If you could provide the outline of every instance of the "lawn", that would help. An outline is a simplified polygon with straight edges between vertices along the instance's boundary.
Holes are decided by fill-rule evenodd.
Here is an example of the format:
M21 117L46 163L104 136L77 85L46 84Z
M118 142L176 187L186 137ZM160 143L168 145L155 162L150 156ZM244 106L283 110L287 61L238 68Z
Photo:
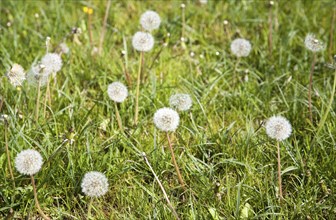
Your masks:
M336 35L335 31L336 3L332 0L273 1L247 0L210 0L202 4L198 0L174 1L163 0L133 1L112 0L108 9L109 1L31 0L0 0L0 128L0 219L41 219L34 197L33 187L30 175L23 175L17 168L15 159L22 150L33 149L41 154L43 161L41 168L34 176L39 204L45 215L52 219L295 219L336 219L336 105L334 101L336 80ZM63 64L61 70L47 78L49 86L32 86L27 80L17 87L11 84L8 74L15 63L20 64L28 74L47 52L60 54ZM157 110L170 106L170 96L179 93L189 94L192 100L192 108L179 112L179 126L166 133L154 123L153 118ZM139 31L145 31L139 22L141 15L149 9L159 13L161 25L151 32L155 42L153 48L147 52L140 52L132 46L133 35ZM97 171L105 174L109 185L106 194L92 199L81 188L83 177L88 171ZM267 135L265 124L271 116L284 116L293 127L289 138L278 142ZM118 104L109 98L108 85L114 82L121 82L128 88L128 97ZM231 41L242 37L250 42L251 50L248 56L238 57L231 50ZM305 47L305 38L310 32L325 45L323 51L313 52ZM280 194L278 180L277 146L280 146L283 199ZM309 86L312 73L311 112L309 106ZM176 158L177 169L172 158L172 150ZM138 120L135 121L138 99ZM184 184L180 180L177 170L180 171ZM140 83L137 96L138 78Z

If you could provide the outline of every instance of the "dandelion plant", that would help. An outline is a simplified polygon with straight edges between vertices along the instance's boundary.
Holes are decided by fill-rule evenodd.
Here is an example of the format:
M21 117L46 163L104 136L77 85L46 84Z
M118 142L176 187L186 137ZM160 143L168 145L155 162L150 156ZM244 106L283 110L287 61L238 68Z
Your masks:
M123 84L119 82L114 82L110 84L109 84L107 92L110 99L114 101L115 108L118 125L122 133L123 131L123 129L122 122L118 108L117 103L121 103L126 99L128 95L128 91L126 86Z
M313 52L313 55L311 67L309 79L308 100L309 114L309 118L311 122L313 122L312 105L312 100L311 96L313 84L313 76L316 60L316 53L323 50L325 47L323 43L317 39L315 37L313 34L308 34L305 39L304 44L305 42L305 47L309 50Z
M134 122L135 126L138 122L139 105L140 87L140 81L142 72L142 68L144 61L144 52L148 52L149 51L153 48L154 44L154 40L153 36L149 33L143 32L137 32L134 36L133 35L132 44L135 49L140 52L139 62L139 66L137 78L136 95L135 111Z
M176 161L172 143L169 136L169 132L174 132L177 128L179 124L179 119L180 121L179 115L176 111L170 108L164 108L158 109L154 115L154 123L156 127L160 130L164 132L166 132L169 148L171 153L172 159L178 178L178 180L180 184L183 188L185 188L185 184L181 175L179 167Z
M34 175L38 172L39 172L41 168L43 163L43 159L40 153L35 150L29 149L28 150L24 150L19 153L16 157L15 160L15 166L16 168L21 174L30 176L33 188L35 203L36 206L41 216L46 220L50 220L50 218L49 217L45 215L40 206L37 195L37 189L35 184Z
M230 46L231 51L238 59L235 66L234 70L234 74L236 74L238 66L240 62L241 57L247 57L250 53L252 48L251 44L248 40L240 38L236 38L238 39L233 40Z
M87 219L91 219L91 210L94 197L95 198L100 197L106 194L108 190L109 184L108 185L108 180L104 174L96 171L92 171L86 173L83 178L81 184L82 191L85 195L90 197L91 198L89 203L88 210Z
M271 138L276 140L277 142L277 153L278 171L279 195L281 201L283 198L282 188L281 173L281 167L280 146L280 142L285 140L286 139L290 136L292 132L292 128L291 125L287 119L281 116L274 116L270 118L266 122L265 126L267 135Z

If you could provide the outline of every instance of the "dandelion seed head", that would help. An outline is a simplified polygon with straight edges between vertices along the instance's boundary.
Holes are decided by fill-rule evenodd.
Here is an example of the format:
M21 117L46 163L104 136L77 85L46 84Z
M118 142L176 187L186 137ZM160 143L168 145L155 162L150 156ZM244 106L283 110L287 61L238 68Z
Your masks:
M322 42L317 39L316 39L314 34L309 33L305 38L305 39L304 43L306 48L309 50L313 51L314 52L318 52L324 50L325 46Z
M192 100L189 94L175 94L170 97L169 102L171 107L176 109L180 111L186 111L190 109L192 105Z
M82 192L86 195L92 197L99 197L104 195L107 193L109 184L108 185L108 180L104 174L96 171L90 171L92 172L87 172L84 176L81 184Z
M18 171L22 174L27 175L33 175L37 173L41 168L43 163L43 160L41 154L35 150L29 149L28 150L24 150L22 151L16 156L15 161L15 166Z
M175 131L177 128L179 124L179 117L178 113L174 110L170 108L165 108L158 109L154 115L154 123L157 128L162 131L168 132L169 131Z
M27 74L26 78L29 85L37 87L40 84L41 87L45 86L47 83L48 82L50 73L49 70L47 70L45 66L41 64L37 64L39 65L34 65Z
M154 44L154 40L153 36L149 33L143 32L136 32L132 39L132 44L135 49L139 51L147 52L151 50L153 48Z
M6 75L8 78L10 82L13 86L21 86L24 80L26 79L24 70L22 66L18 64L13 64L13 65L11 69Z
M111 100L112 100L119 103L123 102L127 97L128 95L128 91L126 86L120 82L114 82L110 84L109 83L107 93Z
M292 128L291 125L287 119L281 116L273 116L267 120L266 125L265 123L266 132L269 137L278 141L282 141L286 139L290 136L292 132Z
M247 57L249 54L252 48L250 43L249 41L244 39L239 38L232 41L231 45L231 49L232 53L238 57Z
M54 53L47 53L41 60L41 64L43 64L44 65L46 69L45 71L49 73L57 73L61 68L63 64L62 61L61 57L58 54Z
M141 15L140 22L140 23L145 30L150 31L155 30L153 29L158 29L160 25L161 21L160 17L157 12L151 11L150 10L145 12Z

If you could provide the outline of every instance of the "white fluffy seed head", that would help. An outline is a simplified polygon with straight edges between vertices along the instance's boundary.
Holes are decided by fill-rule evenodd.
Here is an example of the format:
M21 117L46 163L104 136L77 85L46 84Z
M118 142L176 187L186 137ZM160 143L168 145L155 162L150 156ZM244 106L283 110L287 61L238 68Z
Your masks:
M40 84L41 87L45 86L47 83L48 82L50 73L49 70L47 70L45 66L41 64L39 64L34 66L33 66L27 74L27 76L26 76L28 84L36 87Z
M292 128L291 125L287 119L281 116L273 116L267 120L266 125L265 123L266 132L269 137L278 141L282 141L286 139L290 136L292 132Z
M22 151L16 156L15 161L15 166L18 171L22 174L27 175L33 175L37 173L41 168L43 163L43 160L41 154L35 150L29 149L28 150L24 150Z
M140 22L140 23L145 30L150 31L155 30L153 29L158 29L160 25L161 21L160 16L155 12L150 10L145 12L141 15Z
M314 34L309 33L305 38L305 41L304 42L307 49L312 51L314 52L318 52L324 49L325 47L325 46L322 42L315 38Z
M18 64L13 64L12 68L11 69L6 75L8 78L10 82L13 86L21 86L23 82L26 78L24 70L22 66Z
M168 132L169 131L175 131L177 128L179 124L179 117L178 113L174 110L170 108L165 108L158 109L154 115L154 123L157 128L162 131Z
M82 192L86 195L92 197L99 197L104 195L107 193L109 184L108 185L108 180L104 174L96 171L90 171L92 172L87 172L84 176L81 184Z
M170 97L169 102L171 107L176 109L180 111L185 111L190 109L192 105L192 100L189 94L175 94Z
M120 82L114 82L110 84L109 83L107 92L110 99L116 102L120 103L124 101L127 97L128 95L128 91L126 86Z
M136 32L132 39L132 44L135 49L139 51L147 52L151 50L153 48L154 44L154 40L153 36L149 33L143 32Z
M61 57L58 54L54 53L47 53L41 60L41 64L45 66L47 72L52 73L57 73L61 68L63 64L62 61Z
M241 38L239 38L234 40L233 40L230 47L231 47L231 49L232 53L238 57L247 57L249 54L252 48L252 47L249 41Z

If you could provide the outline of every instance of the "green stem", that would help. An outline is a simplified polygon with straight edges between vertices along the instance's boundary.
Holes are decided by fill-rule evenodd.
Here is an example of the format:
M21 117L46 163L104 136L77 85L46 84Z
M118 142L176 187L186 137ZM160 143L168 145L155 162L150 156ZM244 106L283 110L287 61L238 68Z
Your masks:
M311 97L313 84L313 75L315 64L316 59L316 55L315 52L313 55L313 59L311 67L310 75L309 80L309 84L308 97L309 113L309 118L312 124L313 122L312 105L312 101Z
M279 188L279 192L280 202L283 198L282 187L281 172L281 164L280 149L280 145L278 141L277 143L277 154L278 158L277 156L278 168L278 178Z
M124 133L123 125L122 127L122 122L119 112L118 107L116 102L114 102L115 104L115 108L116 114L118 125L122 133L123 131Z
M137 78L136 96L136 100L135 113L134 124L137 125L138 121L139 103L140 87L141 72L142 68L142 61L144 54L143 50L140 54L139 62L139 66Z

